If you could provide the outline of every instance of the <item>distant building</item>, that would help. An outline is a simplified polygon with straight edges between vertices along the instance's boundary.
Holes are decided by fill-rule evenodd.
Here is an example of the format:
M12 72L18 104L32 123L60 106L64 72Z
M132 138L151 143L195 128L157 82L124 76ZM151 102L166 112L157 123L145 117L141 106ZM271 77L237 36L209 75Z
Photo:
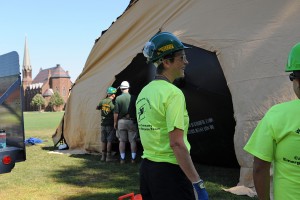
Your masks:
M37 94L41 94L44 98L47 104L43 108L46 112L53 109L48 105L51 97L54 93L56 91L59 93L66 103L68 96L70 87L71 89L72 83L68 71L65 71L58 63L55 67L44 69L41 68L39 72L36 77L32 80L32 66L31 68L29 53L27 45L27 41L25 38L24 56L23 60L22 77L22 81L24 92L24 111L34 111L38 109L35 107L30 105L32 98ZM64 105L54 109L57 111L61 111L64 107Z

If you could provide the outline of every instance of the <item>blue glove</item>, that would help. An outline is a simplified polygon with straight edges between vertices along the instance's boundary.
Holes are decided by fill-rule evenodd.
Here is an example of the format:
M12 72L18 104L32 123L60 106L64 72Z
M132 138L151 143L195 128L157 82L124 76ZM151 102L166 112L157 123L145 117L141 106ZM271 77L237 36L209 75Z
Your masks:
M194 192L196 200L209 200L207 191L206 190L204 185L204 181L200 179L198 182L195 182L191 185L193 185Z

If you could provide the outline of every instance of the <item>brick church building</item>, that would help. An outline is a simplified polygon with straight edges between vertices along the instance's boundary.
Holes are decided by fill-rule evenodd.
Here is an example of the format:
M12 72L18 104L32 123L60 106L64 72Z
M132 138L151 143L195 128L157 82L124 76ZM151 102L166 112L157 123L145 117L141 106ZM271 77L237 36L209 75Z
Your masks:
M53 92L57 91L66 103L69 93L69 89L73 86L67 70L66 72L58 63L55 67L44 69L41 68L39 72L33 80L32 75L32 67L30 61L29 53L27 45L27 41L25 38L24 56L23 60L22 75L22 83L24 91L24 111L35 111L38 109L35 107L30 105L32 99L36 94L40 94L45 98L46 105L41 108L46 111L50 111L53 109L49 105L50 98L55 93ZM64 106L65 105L55 108L55 111L59 111L63 110Z

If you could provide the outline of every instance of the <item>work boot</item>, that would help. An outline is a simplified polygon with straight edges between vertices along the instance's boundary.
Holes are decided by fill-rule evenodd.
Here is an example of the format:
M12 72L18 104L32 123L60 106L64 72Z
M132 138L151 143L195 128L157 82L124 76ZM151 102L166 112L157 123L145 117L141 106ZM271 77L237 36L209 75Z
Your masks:
M111 152L107 152L106 157L106 162L113 162L118 160L115 158L114 159Z
M125 164L125 159L120 159L120 164Z
M106 159L106 152L102 151L102 155L101 160L103 163Z

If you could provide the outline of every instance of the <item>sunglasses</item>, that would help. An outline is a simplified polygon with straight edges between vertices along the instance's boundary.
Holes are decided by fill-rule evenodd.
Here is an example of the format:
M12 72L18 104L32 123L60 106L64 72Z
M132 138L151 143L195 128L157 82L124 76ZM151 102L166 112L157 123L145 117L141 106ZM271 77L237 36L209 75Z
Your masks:
M181 60L185 62L187 62L187 59L185 54L181 54L183 55L174 56L176 57L180 57Z
M295 76L294 72L293 74L292 72L289 76L290 81L293 81L295 79L300 79L300 77Z
M182 61L187 62L188 62L185 54L179 54L181 55L177 55L170 58L166 58L165 60L169 60L174 58L179 57Z

